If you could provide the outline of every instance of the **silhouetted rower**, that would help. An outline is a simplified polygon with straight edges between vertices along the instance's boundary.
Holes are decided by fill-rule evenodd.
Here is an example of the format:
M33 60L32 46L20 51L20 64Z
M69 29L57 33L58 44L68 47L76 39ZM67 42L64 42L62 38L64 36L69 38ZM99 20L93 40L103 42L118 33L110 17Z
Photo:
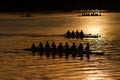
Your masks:
M49 59L50 53L50 46L48 42L49 41L46 41L45 50L47 58L48 59Z
M80 34L80 38L83 39L84 38L84 34L82 30L81 30Z
M78 47L78 54L80 58L81 61L83 58L83 46L81 42L80 45Z
M71 37L74 38L75 36L75 32L73 30L71 33Z
M77 53L77 51L75 43L73 43L72 47L71 45L71 50L73 59L75 59L75 58L77 55L76 51Z
M67 41L64 47L64 50L66 58L67 60L69 56L70 51L69 53L69 49L70 50L68 43Z
M40 56L42 57L44 50L44 48L42 42L40 42L40 43L37 48L38 48L39 53L40 51Z
M62 59L63 53L64 48L62 44L63 43L59 43L58 47L57 47L60 59L61 57Z
M56 51L56 46L54 42L52 42L51 49L53 59L55 59Z
M76 34L76 38L79 38L79 33L77 29Z
M32 50L36 50L36 47L34 42L31 47Z
M31 49L34 57L36 51L36 47L34 42L31 47Z
M40 50L38 51L43 51L44 49L42 42L41 41L37 48Z
M88 61L90 58L90 46L88 42L87 45L85 49L86 53L86 57Z
M71 37L71 34L69 30L68 30L66 34L66 37L69 38Z
M50 50L50 46L47 40L46 42L45 48L46 52L48 50Z

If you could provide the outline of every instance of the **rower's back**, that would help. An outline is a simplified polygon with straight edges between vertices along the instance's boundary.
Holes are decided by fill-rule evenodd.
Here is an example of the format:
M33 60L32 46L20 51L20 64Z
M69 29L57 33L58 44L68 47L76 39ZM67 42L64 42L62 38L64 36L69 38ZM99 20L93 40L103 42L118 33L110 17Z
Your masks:
M45 50L48 51L50 50L50 43L49 45L48 41L46 41Z
M79 35L82 40L84 38L84 34L82 30L81 29L80 35Z

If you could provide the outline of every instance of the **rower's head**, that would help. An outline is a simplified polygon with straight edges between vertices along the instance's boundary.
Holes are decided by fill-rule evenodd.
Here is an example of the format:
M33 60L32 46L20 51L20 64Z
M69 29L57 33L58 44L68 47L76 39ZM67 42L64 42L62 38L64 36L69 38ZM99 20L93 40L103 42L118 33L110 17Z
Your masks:
M89 43L87 43L87 46L89 46Z
M74 33L73 29L72 32L73 33Z
M35 45L34 41L32 45Z
M40 45L42 45L42 42L40 42Z
M70 32L69 29L68 32Z
M55 44L54 40L52 43L53 44Z
M64 42L66 43L67 46L68 44L68 42Z
M73 44L74 45L75 45L74 41Z
M79 44L82 45L82 43Z
M78 30L75 31L78 32Z
M48 41L46 41L46 44L48 44Z

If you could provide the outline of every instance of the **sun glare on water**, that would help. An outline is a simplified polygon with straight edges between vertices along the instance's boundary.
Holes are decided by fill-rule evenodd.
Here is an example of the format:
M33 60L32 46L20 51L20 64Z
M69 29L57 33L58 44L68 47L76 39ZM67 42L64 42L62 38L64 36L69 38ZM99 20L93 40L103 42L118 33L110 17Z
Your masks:
M92 34L100 34L101 32L101 31L100 27L94 26L90 26L86 29L88 29L87 32L87 33Z
M95 34L99 34L100 32L100 28L96 27L93 27L89 28L89 31L94 34L95 32Z

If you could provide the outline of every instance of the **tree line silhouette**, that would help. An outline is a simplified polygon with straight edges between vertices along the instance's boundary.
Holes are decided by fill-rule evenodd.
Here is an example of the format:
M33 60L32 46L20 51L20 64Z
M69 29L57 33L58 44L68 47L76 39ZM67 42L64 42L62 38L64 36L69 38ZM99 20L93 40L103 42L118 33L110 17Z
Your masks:
M1 0L0 3L0 11L69 11L73 10L86 9L100 9L115 10L120 10L120 5L118 4L120 4L119 0L35 0L37 1L33 0L15 0L17 1L12 0L8 1L9 0Z

